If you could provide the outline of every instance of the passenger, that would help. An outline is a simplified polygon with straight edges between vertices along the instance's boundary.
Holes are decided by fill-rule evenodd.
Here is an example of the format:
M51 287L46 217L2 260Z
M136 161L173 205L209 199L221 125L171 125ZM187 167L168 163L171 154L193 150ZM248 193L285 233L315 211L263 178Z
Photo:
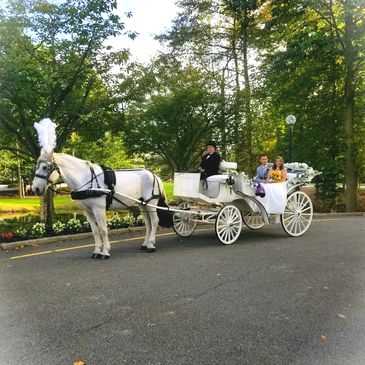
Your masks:
M219 174L218 170L221 159L220 155L216 152L217 146L215 141L209 141L206 146L207 148L207 153L203 155L201 162L198 168L198 169L201 173L201 180L205 179L210 176Z
M270 182L283 182L287 180L287 171L285 167L284 166L284 161L282 157L278 156L275 161L275 162L272 167L269 171L267 181Z
M260 160L261 164L257 169L257 173L255 178L255 182L266 182L271 165L268 163L268 155L263 153L263 154L260 155Z

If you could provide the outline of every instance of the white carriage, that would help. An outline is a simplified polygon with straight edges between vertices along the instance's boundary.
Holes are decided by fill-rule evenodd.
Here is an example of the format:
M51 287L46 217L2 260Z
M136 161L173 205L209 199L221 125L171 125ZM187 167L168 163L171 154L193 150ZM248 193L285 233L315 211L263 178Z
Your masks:
M191 235L199 222L214 224L217 237L224 244L228 245L234 243L239 237L243 224L251 229L256 230L273 221L281 224L285 232L291 236L300 236L306 232L311 223L313 215L313 208L312 203L308 195L300 190L300 187L311 181L313 177L319 174L307 165L298 163L287 164L289 181L281 183L264 184L266 194L263 198L255 195L255 189L252 181L243 173L236 173L237 164L233 162L222 162L220 168L225 173L209 177L204 181L200 181L200 173L175 173L174 180L174 196L182 201L173 215L173 228L178 236L187 237Z

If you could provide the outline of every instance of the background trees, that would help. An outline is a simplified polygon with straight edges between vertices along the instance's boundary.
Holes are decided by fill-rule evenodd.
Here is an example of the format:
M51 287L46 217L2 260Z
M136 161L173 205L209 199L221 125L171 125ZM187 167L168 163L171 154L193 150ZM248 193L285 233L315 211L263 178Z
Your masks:
M35 121L47 116L54 120L58 125L58 143L57 148L61 149L73 131L84 123L92 123L100 114L101 109L105 114L112 109L112 99L101 79L102 68L97 66L104 55L103 41L109 37L119 34L124 27L117 16L112 13L116 6L116 1L98 1L72 0L57 5L44 1L17 1L9 2L8 12L2 16L0 32L0 80L2 86L0 92L0 127L8 137L1 148L20 154L24 158L33 159L38 156L39 151L33 125ZM13 143L16 138L20 149L16 152ZM98 133L100 129L94 128L94 132Z
M219 97L211 88L212 83L207 74L191 65L183 65L178 61L162 57L154 62L149 69L139 77L135 71L131 76L138 88L143 88L143 98L139 98L135 101L130 101L126 121L123 127L126 135L125 144L132 153L154 153L160 156L171 171L186 171L197 166L200 155L204 149L206 141L218 132L219 118ZM141 95L137 89L134 94Z
M324 173L317 180L317 190L326 209L342 209L341 204L345 204L347 210L356 210L357 184L364 175L364 94L365 12L362 0L299 1L273 0L178 0L181 11L174 20L171 29L158 37L168 48L146 66L129 60L124 50L106 50L103 45L105 39L125 32L123 22L114 14L117 1L99 1L71 0L67 2L14 0L8 3L8 11L1 14L0 39L0 134L1 148L20 156L22 160L32 162L39 155L33 122L49 115L58 125L58 146L85 158L94 158L116 167L146 164L158 161L156 168L166 176L172 176L173 171L194 169L207 139L216 138L224 158L237 161L241 170L253 174L259 154L264 150L273 158L278 154L288 157L288 133L284 118L289 114L296 114L297 120L294 131L294 160L304 161ZM338 200L339 189L343 186L346 192L344 203Z
M58 4L45 1L29 1L17 0L8 3L7 11L1 15L0 40L0 127L5 136L1 149L10 151L25 160L34 161L39 154L39 149L33 123L44 117L51 117L58 125L57 149L61 150L73 131L78 128L93 132L93 139L104 130L99 126L109 122L111 114L116 119L117 110L115 103L103 81L103 66L99 64L106 55L102 44L108 37L117 35L125 28L113 11L116 7L116 1L98 1L72 0ZM51 226L52 214L52 200L49 195L46 206L47 225ZM98 128L91 128L98 122ZM104 119L99 119L102 114Z
M272 1L272 16L265 24L267 39L271 42L264 47L264 63L266 76L275 107L301 116L301 121L296 128L295 144L299 146L297 158L308 161L323 171L318 188L331 207L335 207L337 191L336 183L343 181L346 187L345 204L348 211L356 210L356 205L360 150L363 140L356 137L361 135L364 126L363 101L361 94L364 66L362 56L365 50L364 25L365 11L362 1L346 1Z

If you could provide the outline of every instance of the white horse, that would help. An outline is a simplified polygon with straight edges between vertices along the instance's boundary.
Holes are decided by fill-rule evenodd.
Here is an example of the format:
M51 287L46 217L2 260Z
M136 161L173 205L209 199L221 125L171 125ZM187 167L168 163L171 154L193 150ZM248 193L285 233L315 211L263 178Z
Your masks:
M155 251L155 237L159 219L155 208L141 204L124 197L124 195L156 206L160 197L167 201L161 180L149 171L144 169L115 171L116 177L115 192L122 194L116 194L117 200L113 199L110 209L116 210L138 205L145 221L146 229L146 237L140 249L150 252ZM44 194L49 186L55 183L59 177L75 192L84 191L88 193L90 188L96 188L109 189L104 182L104 173L100 166L67 154L57 153L49 153L43 152L38 159L32 189L37 195ZM106 259L110 257L111 246L109 241L106 220L106 194L75 201L83 211L89 222L95 239L95 248L91 258Z

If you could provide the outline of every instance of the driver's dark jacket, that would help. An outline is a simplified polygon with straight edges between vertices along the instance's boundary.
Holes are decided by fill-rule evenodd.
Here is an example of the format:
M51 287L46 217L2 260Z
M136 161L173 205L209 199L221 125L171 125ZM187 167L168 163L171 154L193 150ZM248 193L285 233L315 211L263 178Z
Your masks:
M202 158L202 160L199 166L200 167L205 170L201 174L206 178L213 175L217 175L218 173L219 166L221 159L220 155L216 152L211 153L213 154L205 154Z

